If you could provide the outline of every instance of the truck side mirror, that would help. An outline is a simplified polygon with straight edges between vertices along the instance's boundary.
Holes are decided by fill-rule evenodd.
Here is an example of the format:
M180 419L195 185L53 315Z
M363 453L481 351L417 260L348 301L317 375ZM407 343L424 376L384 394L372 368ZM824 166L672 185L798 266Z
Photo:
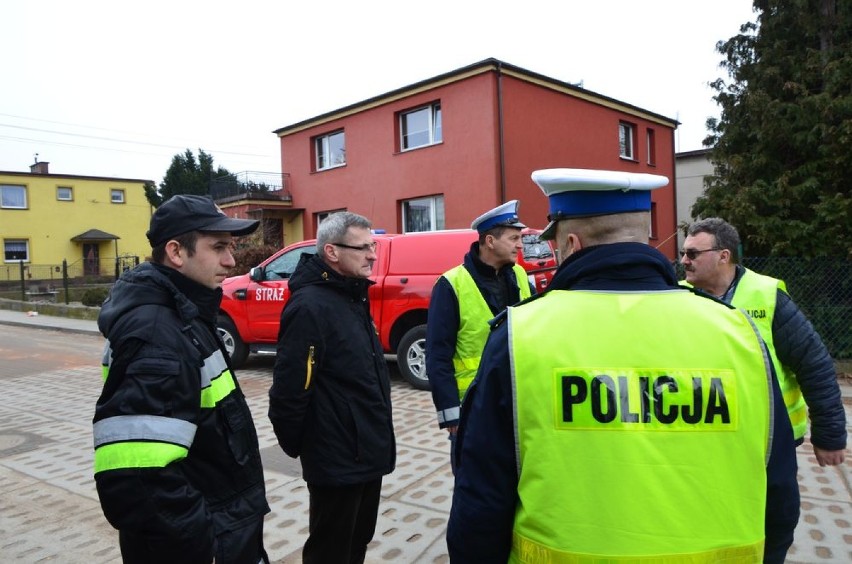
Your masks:
M263 267L258 266L250 269L249 276L250 280L255 282L259 282L265 280L265 273Z

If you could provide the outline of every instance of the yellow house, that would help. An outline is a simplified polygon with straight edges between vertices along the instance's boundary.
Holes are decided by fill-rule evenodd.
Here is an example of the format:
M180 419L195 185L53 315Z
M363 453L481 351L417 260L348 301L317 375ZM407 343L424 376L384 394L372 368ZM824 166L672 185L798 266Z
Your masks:
M90 276L110 276L145 259L151 251L145 235L153 209L145 197L144 186L148 180L103 177L49 174L47 162L38 162L30 167L30 173L0 171L0 237L3 247L3 255L0 264L0 281L26 279L33 282L61 281L63 260L67 265L69 277Z

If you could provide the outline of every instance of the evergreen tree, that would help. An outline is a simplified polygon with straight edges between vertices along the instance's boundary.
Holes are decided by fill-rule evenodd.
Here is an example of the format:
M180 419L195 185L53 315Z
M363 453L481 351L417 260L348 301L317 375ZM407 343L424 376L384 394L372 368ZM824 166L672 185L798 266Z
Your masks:
M178 154L173 157L172 162L158 190L151 184L145 186L145 194L150 203L156 207L174 195L179 194L188 194L205 195L209 194L210 183L213 179L228 177L235 183L237 178L226 169L221 166L214 170L213 157L200 148L197 161L191 150L187 149L184 154Z
M757 22L743 24L738 35L717 44L716 50L725 57L721 65L730 77L730 82L719 79L711 84L722 113L720 119L708 119L709 136L703 142L711 151L715 174L707 180L705 194L698 199L691 212L698 217L722 216L738 228L747 255L852 258L852 198L849 187L852 176L852 0L754 0Z

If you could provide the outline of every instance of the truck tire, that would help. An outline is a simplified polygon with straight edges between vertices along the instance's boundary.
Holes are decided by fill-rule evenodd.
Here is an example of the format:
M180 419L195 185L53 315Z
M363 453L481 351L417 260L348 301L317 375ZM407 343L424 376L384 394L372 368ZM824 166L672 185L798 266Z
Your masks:
M248 356L249 350L245 343L242 341L236 328L232 321L227 316L218 316L217 329L220 337L230 357L231 363L234 368L238 368L244 364Z
M430 390L431 388L426 372L425 358L426 350L426 325L418 325L406 332L400 341L397 351L397 362L402 378L416 389L421 390Z

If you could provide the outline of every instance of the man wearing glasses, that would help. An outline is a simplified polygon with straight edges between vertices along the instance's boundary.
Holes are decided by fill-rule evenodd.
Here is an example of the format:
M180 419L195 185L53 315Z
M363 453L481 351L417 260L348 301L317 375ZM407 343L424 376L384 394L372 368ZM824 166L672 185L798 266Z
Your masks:
M518 254L522 247L522 229L526 227L518 218L518 200L513 200L484 213L472 222L471 228L478 231L478 241L473 242L462 263L440 276L433 289L428 310L426 367L440 428L447 430L450 442L451 468L455 472L455 441L461 401L476 372L489 330L488 321L511 305L532 295L525 270L516 264Z
M797 444L801 444L807 428L808 411L811 419L811 441L815 456L820 466L841 464L844 459L846 444L846 418L833 361L819 335L788 294L783 281L756 273L739 264L740 239L736 228L720 218L708 218L693 223L688 229L681 255L687 282L725 302L742 309L751 316L768 346L782 390Z
M309 493L309 536L301 554L303 563L364 562L367 547L375 531L383 476L393 471L395 464L395 448L388 369L370 312L368 293L373 265L377 258L369 220L352 212L333 213L318 226L316 255L304 254L289 281L291 296L282 312L273 381L269 394L269 416L280 445L287 455L300 458Z

